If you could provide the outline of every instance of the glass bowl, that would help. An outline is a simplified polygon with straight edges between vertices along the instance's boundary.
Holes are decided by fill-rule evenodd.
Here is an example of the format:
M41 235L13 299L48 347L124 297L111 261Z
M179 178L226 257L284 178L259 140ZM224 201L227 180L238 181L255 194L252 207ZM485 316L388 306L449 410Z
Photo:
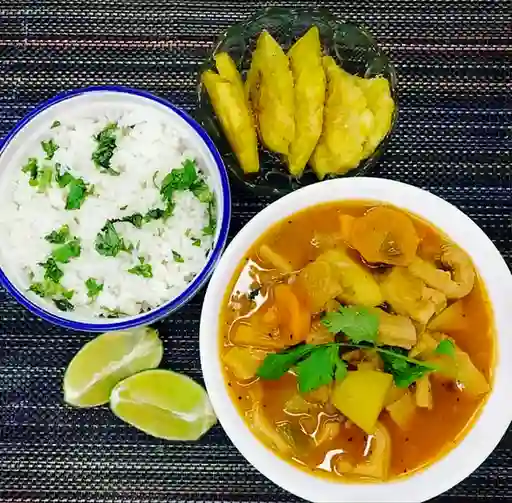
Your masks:
M258 13L245 22L230 27L221 36L205 62L201 65L197 88L198 98L197 119L215 142L233 179L257 194L272 195L283 195L299 188L320 181L308 165L301 177L297 178L290 174L280 156L267 150L260 145L260 173L247 175L241 168L229 144L215 115L206 91L200 81L200 76L203 71L214 68L214 55L219 52L228 52L234 60L244 79L249 69L257 38L262 30L267 30L281 45L285 51L314 24L318 27L324 54L332 56L340 66L350 73L363 77L383 76L389 81L392 98L396 102L390 130L374 152L354 169L343 175L328 175L325 179L368 175L384 150L395 127L397 119L397 96L395 71L387 56L380 50L372 36L363 28L351 22L338 19L325 10L315 10L299 11L283 8L268 8Z

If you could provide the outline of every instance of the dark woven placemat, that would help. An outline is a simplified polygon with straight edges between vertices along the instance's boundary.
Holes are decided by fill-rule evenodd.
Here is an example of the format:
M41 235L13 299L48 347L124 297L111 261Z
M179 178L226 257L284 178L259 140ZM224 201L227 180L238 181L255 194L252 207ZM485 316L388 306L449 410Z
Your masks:
M238 453L218 426L200 442L188 445L159 442L123 424L103 408L80 412L62 405L61 382L66 363L91 336L58 329L33 318L0 289L0 502L40 503L45 502L290 502L296 500L257 473ZM340 16L365 24L390 54L398 70L401 110L398 130L376 174L426 188L455 204L473 218L495 242L510 266L512 262L511 88L511 1L441 0L425 3L418 0L359 0L350 2L316 2ZM146 89L169 99L189 111L193 111L195 72L220 31L268 2L175 0L0 0L0 138L35 104L62 90L96 84L122 84ZM436 501L451 502L512 501L512 434L508 434L485 464L469 478ZM166 365L200 380L198 325L202 294L186 308L161 324ZM235 191L231 236L269 201ZM307 7L307 3L282 1L280 6Z

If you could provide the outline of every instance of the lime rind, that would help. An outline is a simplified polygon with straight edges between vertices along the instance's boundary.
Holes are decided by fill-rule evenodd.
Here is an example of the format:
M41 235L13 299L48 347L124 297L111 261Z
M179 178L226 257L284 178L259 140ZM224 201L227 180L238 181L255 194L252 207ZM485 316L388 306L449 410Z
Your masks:
M120 381L133 374L146 369L156 368L160 364L163 354L163 346L156 330L145 327L129 332L108 332L97 337L85 345L75 356L68 366L64 378L64 399L66 403L78 407L91 407L108 403L112 388ZM108 361L111 353L112 359Z
M166 440L177 441L195 441L202 437L217 421L212 406L204 389L193 380L186 376L167 370L147 370L128 378L118 384L112 391L110 398L110 406L113 413L122 420L149 435ZM192 399L191 403L186 402Z

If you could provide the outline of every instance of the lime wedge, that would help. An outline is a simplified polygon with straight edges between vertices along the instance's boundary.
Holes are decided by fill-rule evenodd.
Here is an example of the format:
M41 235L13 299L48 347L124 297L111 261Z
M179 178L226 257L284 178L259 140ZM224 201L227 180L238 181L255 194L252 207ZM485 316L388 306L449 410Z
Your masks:
M163 353L162 343L158 336L158 332L150 328L144 327L130 331L108 332L97 337L82 347L69 364L64 377L64 399L68 404L79 407L90 407L107 403L113 387L121 380L142 370L158 367Z
M166 370L148 370L132 376L119 383L112 391L110 398L110 408L122 420L152 436L169 440L191 441L198 439L216 423L216 418L205 390L198 384L187 376Z

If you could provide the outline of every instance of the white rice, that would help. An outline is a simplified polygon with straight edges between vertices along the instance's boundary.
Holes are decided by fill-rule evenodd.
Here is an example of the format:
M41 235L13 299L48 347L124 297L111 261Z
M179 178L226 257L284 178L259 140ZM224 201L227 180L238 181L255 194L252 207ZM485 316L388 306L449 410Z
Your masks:
M65 273L60 282L63 287L74 292L70 301L77 315L88 318L107 315L116 312L119 316L136 314L158 306L179 294L203 267L213 244L213 237L202 232L209 222L209 207L188 190L174 192L173 199L175 206L173 215L166 220L160 219L144 223L140 229L129 223L116 223L115 228L125 241L134 245L133 252L121 252L114 257L100 255L95 248L96 237L107 221L138 213L144 214L152 209L165 207L159 188L163 179L171 170L182 167L182 162L187 159L196 160L199 175L211 187L195 151L188 150L187 139L162 117L112 111L103 117L75 117L70 124L62 117L60 126L53 128L48 123L48 133L44 140L52 138L59 147L51 161L47 161L39 140L27 151L27 158L36 157L40 166L58 163L76 177L94 186L94 193L88 196L78 210L65 210L68 189L59 187L56 182L43 194L29 184L29 175L18 169L17 174L4 192L0 217L0 238L4 255L15 270L22 271L28 288L31 283L43 281L44 269L38 264L46 260L57 246L45 240L45 236L67 224L71 234L81 240L81 255L58 267ZM93 137L113 121L118 124L117 147L111 160L111 166L120 172L120 176L112 176L99 170L90 157L98 145ZM133 274L127 271L140 264L139 257L152 267L152 279ZM85 280L92 278L103 284L103 289L95 299L89 298ZM44 300L55 309L51 297ZM177 255L184 262L176 262Z

